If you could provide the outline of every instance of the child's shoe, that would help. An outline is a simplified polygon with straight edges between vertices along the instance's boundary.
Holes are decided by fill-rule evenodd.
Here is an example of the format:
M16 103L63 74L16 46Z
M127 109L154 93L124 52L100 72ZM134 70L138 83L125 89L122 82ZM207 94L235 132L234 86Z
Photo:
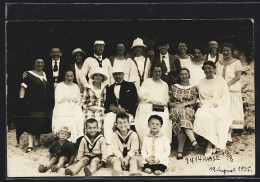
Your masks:
M68 175L73 176L73 172L68 168L66 169L65 170L65 175Z
M121 172L116 170L112 170L112 176L121 176Z
M51 168L52 173L53 172L57 172L59 169L56 165L52 165Z
M44 173L48 170L46 166L45 168L45 166L41 164L40 166L39 164L38 170L40 173Z
M88 166L87 166L83 168L85 169L84 170L85 176L92 176L91 172Z

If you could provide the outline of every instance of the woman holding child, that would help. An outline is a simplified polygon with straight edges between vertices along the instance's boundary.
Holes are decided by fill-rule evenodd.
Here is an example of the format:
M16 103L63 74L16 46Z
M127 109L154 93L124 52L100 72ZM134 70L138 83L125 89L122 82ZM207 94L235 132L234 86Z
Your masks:
M85 117L85 121L91 118L95 118L98 122L98 130L101 131L104 115L104 103L106 99L107 84L105 82L108 77L103 73L105 72L102 68L98 67L90 74L90 79L94 81L93 82L87 85L85 89L84 90L82 100L82 105L83 113Z
M82 136L83 136L83 128L84 124L83 119L84 119L81 107L81 97L80 90L77 84L73 83L74 78L74 74L72 70L68 69L65 73L65 81L58 83L56 88L55 91L55 106L53 111L53 115L52 126L53 132L57 134L59 128L63 126L67 126L71 131L71 135L69 139L70 142L76 143L77 139Z
M198 91L197 93L197 88L193 85L189 85L190 71L186 68L182 68L179 75L180 80L180 84L175 84L170 87L170 100L169 105L171 109L170 110L170 117L173 121L173 132L176 136L177 134L178 142L178 148L177 159L183 159L183 150L185 141L187 136L189 136L188 137L192 143L192 147L194 148L197 144L197 142L194 136L193 131L193 124L195 112L194 110L194 106L196 103L197 97Z
M164 122L164 124L161 129L164 134L168 137L169 142L171 142L172 138L172 124L169 119L169 113L167 105L168 105L169 97L169 89L167 83L163 81L160 79L162 74L162 67L161 63L155 63L157 64L153 64L151 68L151 72L153 73L153 77L145 80L140 88L139 93L140 103L137 109L136 113L135 122L136 130L142 143L144 136L148 134L149 132L149 128L146 122L151 115L156 114L162 117Z
M225 147L228 139L228 134L229 128L232 123L232 119L230 111L230 96L227 84L223 78L218 76L214 74L216 67L214 62L210 61L205 61L202 68L207 78L201 80L198 85L199 95L200 101L198 105L198 109L195 115L194 128L194 132L206 139L208 142L206 149L205 156L211 156L213 152L212 144L217 148L222 149L226 148Z

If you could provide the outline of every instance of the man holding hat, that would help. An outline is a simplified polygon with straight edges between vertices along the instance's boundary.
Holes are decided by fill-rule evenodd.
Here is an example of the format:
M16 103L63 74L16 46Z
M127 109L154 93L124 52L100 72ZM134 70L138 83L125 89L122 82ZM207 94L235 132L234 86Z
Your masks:
M137 103L138 99L137 95L137 91L134 83L124 81L124 68L119 66L114 66L113 69L113 77L115 81L108 89L107 91L106 100L104 105L105 107L105 111L106 115L104 119L104 135L106 139L107 145L107 150L108 156L112 155L111 142L111 137L113 133L113 128L116 117L117 112L127 112L129 116L130 126L131 124L133 125L132 121L135 115L135 114L137 107Z
M218 63L218 61L223 59L223 55L220 53L218 53L218 43L215 41L210 41L208 44L209 53L203 56L203 61L211 60L212 61L216 64L217 61Z
M169 54L168 52L169 48L169 44L167 40L160 40L160 41L158 44L158 49L160 53L160 55L156 56L153 61L155 63L161 63L163 67L162 68L162 75L161 79L167 83L169 87L174 84L178 82L178 77L181 67L180 61L178 57L174 55Z
M104 51L105 42L102 40L96 40L94 43L94 54L92 57L88 57L85 61L82 67L82 71L81 82L85 88L89 81L90 83L90 73L93 71L91 70L98 68L96 67L101 67L105 71L104 75L105 73L108 77L108 80L105 82L109 85L113 82L111 81L112 77L112 73L111 71L112 67L110 62L109 59L103 57L102 55Z
M143 56L146 45L144 45L143 40L139 38L138 38L133 41L133 44L131 48L134 52L134 56L130 58L127 59L127 64L125 72L125 80L130 82L134 82L137 89L138 91L143 81L149 77L150 73L150 66L151 64L149 58Z

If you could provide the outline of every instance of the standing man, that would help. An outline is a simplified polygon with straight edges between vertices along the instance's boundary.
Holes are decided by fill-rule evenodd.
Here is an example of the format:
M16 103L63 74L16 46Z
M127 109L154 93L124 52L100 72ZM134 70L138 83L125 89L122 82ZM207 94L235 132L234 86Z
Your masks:
M113 133L113 126L116 119L116 114L119 112L127 112L129 116L129 119L130 125L134 125L133 120L137 107L137 102L138 98L137 95L137 91L134 83L130 82L124 81L124 68L119 66L114 66L113 69L113 77L115 81L108 89L105 104L104 102L106 117L105 115L104 122L104 135L106 139L107 145L107 152L108 156L113 154L112 153L111 142L111 137Z
M209 53L203 56L203 61L211 60L212 61L216 64L217 61L218 63L218 61L223 59L223 55L222 54L218 52L218 43L215 41L210 41L208 44Z
M94 54L92 57L88 57L85 61L82 67L82 72L81 81L84 87L91 81L90 76L91 72L97 68L98 67L102 67L105 72L104 74L108 76L107 83L109 86L112 82L112 70L111 72L112 67L110 62L108 58L104 58L102 55L104 51L105 43L103 40L96 40L94 43Z
M158 49L160 53L160 55L156 56L153 61L155 63L161 63L163 66L162 71L162 75L161 79L167 83L169 87L174 84L178 82L178 77L181 67L180 61L178 57L174 55L169 54L168 52L169 48L169 44L168 41L164 40L161 40L158 44Z

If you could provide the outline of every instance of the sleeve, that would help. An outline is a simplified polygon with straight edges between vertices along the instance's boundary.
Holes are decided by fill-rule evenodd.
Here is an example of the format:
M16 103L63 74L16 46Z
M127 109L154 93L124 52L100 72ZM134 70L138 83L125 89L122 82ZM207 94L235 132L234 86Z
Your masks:
M107 160L107 155L106 142L105 137L102 137L101 140L101 148L102 160L105 161Z
M82 99L82 106L83 112L87 110L88 110L89 99L88 88L84 88Z
M235 68L235 72L240 71L242 71L243 70L242 65L240 61L241 60L236 60Z
M173 91L174 93L174 85L171 85L169 91L169 102L174 102Z
M109 59L107 59L109 67L108 65L108 72L109 86L110 84L111 86L114 81L112 74L112 67L111 63Z
M219 99L216 99L216 102L217 106L224 106L228 108L230 108L230 96L229 89L227 84L223 78L220 78L218 86L219 89L218 89L217 93L219 97Z
M149 96L149 84L150 80L148 78L146 81L145 79L139 90L139 96L141 100L148 103L151 99Z
M110 106L112 103L112 96L111 98L112 92L111 94L112 91L111 86L107 88L106 93L106 98L104 104L105 109L105 113L111 112L110 111Z
M122 152L121 152L117 143L117 138L118 138L117 134L113 133L111 139L111 145L113 154L117 157L123 157Z
M76 152L73 144L70 142L68 146L69 148L70 153L70 157L73 156L77 155L76 154Z
M85 148L86 144L84 136L81 140L78 150L77 159L80 160L84 155Z
M131 58L128 58L126 62L125 70L124 75L124 79L125 81L129 81L130 80L130 76L131 72L130 74L131 70Z
M129 95L129 98L131 98L127 104L129 106L125 108L128 108L127 112L128 112L134 116L135 116L136 110L137 108L138 96L136 87L134 83L131 83L131 88L130 86L131 90L131 95Z
M27 76L26 77L22 79L21 87L24 87L25 89L29 86L29 82L28 73L26 70Z
M161 155L158 157L159 161L164 161L164 160L169 158L171 150L170 143L167 137L165 136L164 135L160 146L161 147L163 148L163 152L159 154Z
M63 92L62 83L58 83L55 90L55 102L57 102L61 101L64 97Z
M170 99L169 94L169 88L166 82L164 85L164 93L163 93L165 97L163 101L164 105L166 105L166 107L169 101L169 97Z
M135 156L135 152L138 151L139 147L139 140L137 135L134 131L131 135L131 141L130 139L131 143L130 147L131 145L131 147L128 153L128 156L132 157Z
M145 159L149 157L147 149L148 143L148 138L145 136L143 140L143 142L141 152L142 157L145 162Z
M150 70L151 66L150 60L151 59L147 58L146 63L145 72L144 79L145 79L149 78L150 74Z
M91 61L87 58L84 62L82 68L82 77L81 75L80 80L83 86L86 87L88 83L86 77L88 75L89 69L89 61Z

